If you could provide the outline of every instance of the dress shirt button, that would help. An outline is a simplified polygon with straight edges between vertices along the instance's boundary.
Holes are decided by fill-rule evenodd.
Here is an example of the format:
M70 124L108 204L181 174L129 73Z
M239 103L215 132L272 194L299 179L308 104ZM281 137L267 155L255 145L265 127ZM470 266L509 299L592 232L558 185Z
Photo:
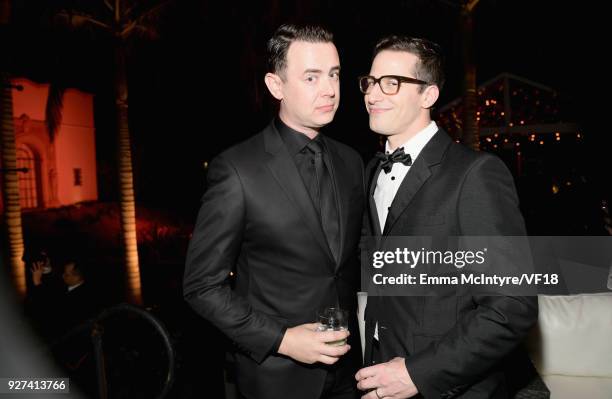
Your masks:
M395 176L393 176L392 175L391 180L395 180Z

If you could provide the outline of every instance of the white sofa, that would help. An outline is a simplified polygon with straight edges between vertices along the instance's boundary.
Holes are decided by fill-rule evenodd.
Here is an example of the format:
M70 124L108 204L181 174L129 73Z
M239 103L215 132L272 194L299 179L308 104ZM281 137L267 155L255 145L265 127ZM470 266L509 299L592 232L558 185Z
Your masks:
M612 399L612 292L610 293L573 295L567 296L539 296L539 321L526 342L529 354L537 370L551 392L551 399Z
M612 399L612 292L608 293L572 295L566 296L539 296L539 321L525 342L531 359L538 372L550 391L550 399ZM363 346L364 325L363 320L363 311L367 302L367 293L358 293L359 304L358 317Z

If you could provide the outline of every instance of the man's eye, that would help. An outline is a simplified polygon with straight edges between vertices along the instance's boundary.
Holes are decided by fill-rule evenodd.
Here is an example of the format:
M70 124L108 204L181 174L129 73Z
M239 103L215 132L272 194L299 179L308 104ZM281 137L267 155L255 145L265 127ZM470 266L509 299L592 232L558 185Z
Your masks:
M306 81L312 83L310 82L315 82L316 80L316 76L314 76L310 75L312 76L307 76L306 79Z
M336 72L332 72L330 75L330 77L334 78L335 79L339 79L340 74L337 70Z

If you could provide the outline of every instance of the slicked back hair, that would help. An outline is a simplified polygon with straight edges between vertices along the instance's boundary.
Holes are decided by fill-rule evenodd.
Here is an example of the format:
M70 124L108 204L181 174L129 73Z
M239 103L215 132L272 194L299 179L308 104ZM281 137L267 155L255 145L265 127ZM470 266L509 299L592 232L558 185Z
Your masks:
M444 69L444 60L439 45L426 39L403 36L392 35L379 40L374 49L373 55L373 59L381 52L386 50L393 51L404 51L412 54L418 57L419 61L416 65L415 78L422 80L436 86L441 90L445 82ZM425 84L419 88L421 92L426 88Z
M333 43L333 34L323 27L315 25L282 24L275 32L269 40L267 44L268 64L268 71L284 77L284 72L287 66L287 55L290 44L296 41L300 41L312 43Z

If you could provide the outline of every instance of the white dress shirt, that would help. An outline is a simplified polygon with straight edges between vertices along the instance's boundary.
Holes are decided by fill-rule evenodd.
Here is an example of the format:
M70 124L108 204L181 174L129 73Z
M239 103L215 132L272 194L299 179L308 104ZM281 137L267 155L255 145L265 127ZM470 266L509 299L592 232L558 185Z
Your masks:
M383 232L389 209L404 178L410 169L410 167L398 162L392 164L392 170L388 173L381 171L378 177L373 197L375 201L381 228ZM438 130L436 123L432 121L426 127L398 148L403 147L406 154L410 154L413 163L415 162L420 152ZM389 146L388 140L385 146L386 153L389 154L393 152Z
M67 287L68 292L70 292L75 289L82 285L85 282L83 281L74 285L70 286Z
M384 231L387 215L397 192L403 180L409 171L411 166L407 166L401 163L397 162L392 164L392 170L388 173L380 171L373 196L376 205L381 231ZM438 130L437 124L432 120L426 127L400 146L398 148L403 147L406 154L410 154L413 165L422 150ZM389 146L388 140L385 146L385 151L388 155L393 152ZM378 322L375 327L374 336L378 341Z

